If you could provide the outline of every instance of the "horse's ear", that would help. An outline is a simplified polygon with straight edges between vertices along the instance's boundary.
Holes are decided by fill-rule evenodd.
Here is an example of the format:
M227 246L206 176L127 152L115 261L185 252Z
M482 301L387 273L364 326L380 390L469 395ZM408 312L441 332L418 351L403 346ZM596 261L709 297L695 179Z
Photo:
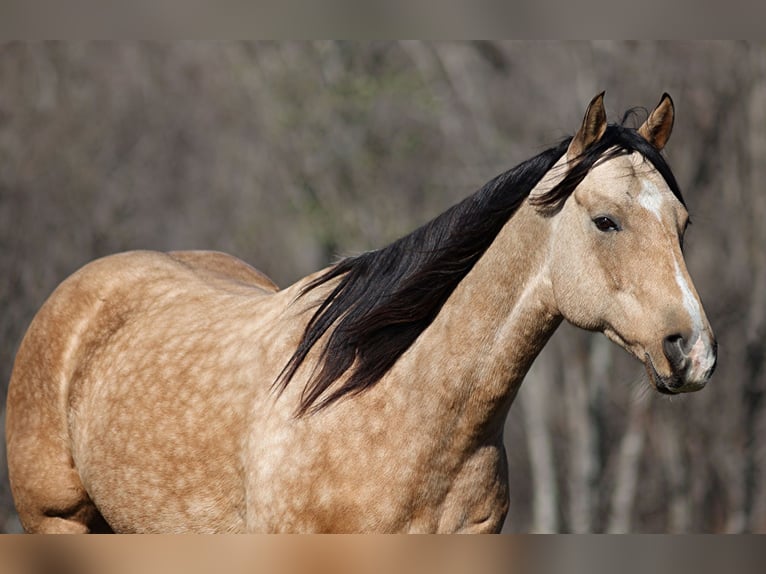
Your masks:
M666 93L664 93L658 105L651 113L645 122L638 130L639 134L641 135L658 150L662 150L666 144L671 134L674 121L674 105L671 97Z
M606 129L607 125L606 115L603 102L604 92L601 92L592 99L586 111L582 125L577 133L573 138L567 150L567 159L571 161L583 154L587 148L599 140L603 135Z

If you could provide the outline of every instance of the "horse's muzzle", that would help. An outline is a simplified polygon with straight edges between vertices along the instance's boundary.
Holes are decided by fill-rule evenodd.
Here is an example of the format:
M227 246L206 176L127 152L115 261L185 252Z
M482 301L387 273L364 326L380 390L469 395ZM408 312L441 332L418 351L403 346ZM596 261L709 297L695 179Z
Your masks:
M704 334L700 334L695 337L685 337L679 334L675 334L665 338L663 342L663 351L672 371L671 375L667 377L659 375L647 355L648 370L658 391L665 394L675 394L699 390L704 387L712 375L717 365L717 343L715 339Z

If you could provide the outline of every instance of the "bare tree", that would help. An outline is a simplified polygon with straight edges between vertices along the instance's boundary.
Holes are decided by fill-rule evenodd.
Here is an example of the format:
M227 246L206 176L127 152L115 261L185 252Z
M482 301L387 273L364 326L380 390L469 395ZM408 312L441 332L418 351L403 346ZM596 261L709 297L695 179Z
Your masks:
M552 397L556 394L554 390L557 370L556 355L552 349L544 349L530 369L519 397L523 408L531 470L531 482L534 486L533 513L531 531L535 533L554 533L560 531L558 511L559 499L557 480L557 470L551 428L553 413Z

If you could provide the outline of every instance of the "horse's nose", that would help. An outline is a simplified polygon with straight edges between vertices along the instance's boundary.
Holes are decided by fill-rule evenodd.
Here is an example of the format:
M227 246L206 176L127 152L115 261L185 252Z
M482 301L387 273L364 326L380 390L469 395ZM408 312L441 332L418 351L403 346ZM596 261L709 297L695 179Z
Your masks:
M684 373L689 364L688 354L689 350L687 343L687 339L681 334L675 333L664 338L663 345L664 353L669 362L674 373L679 374Z
M663 345L663 350L675 376L676 384L679 389L686 387L700 388L705 385L715 369L717 362L717 342L703 334L698 334L694 337L677 333L664 338Z

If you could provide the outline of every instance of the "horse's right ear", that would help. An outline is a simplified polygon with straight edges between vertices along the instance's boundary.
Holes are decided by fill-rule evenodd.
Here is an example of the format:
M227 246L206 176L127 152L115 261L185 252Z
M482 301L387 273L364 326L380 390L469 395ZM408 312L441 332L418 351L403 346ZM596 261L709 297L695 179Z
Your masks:
M570 143L567 152L567 159L570 161L574 160L583 154L587 148L599 140L603 135L606 129L607 125L606 115L603 102L605 92L601 92L592 99L586 111L582 125Z
M673 127L674 119L674 105L672 99L669 94L664 93L658 105L651 113L643 125L638 130L639 134L641 135L658 150L662 150L667 142Z

